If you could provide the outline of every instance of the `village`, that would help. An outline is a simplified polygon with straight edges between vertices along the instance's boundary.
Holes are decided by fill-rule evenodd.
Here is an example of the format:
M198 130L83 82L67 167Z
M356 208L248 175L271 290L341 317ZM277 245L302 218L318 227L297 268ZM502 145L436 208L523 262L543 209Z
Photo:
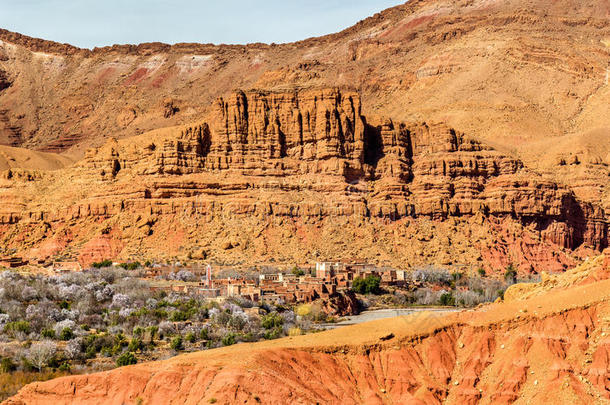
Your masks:
M406 278L407 271L383 268L379 268L359 259L326 261L296 266L291 271L283 271L276 269L246 275L224 276L220 274L215 277L212 265L199 263L183 264L179 262L168 264L153 263L142 268L142 277L149 282L152 290L201 296L212 299L221 300L228 298L241 298L257 303L288 304L312 302L319 299L328 299L342 292L350 290L355 279L359 278L364 279L371 276L378 277L380 287L405 287L407 283ZM59 274L82 271L83 267L77 261L55 261L45 267L46 271L52 274ZM0 258L0 267L11 268L18 268L28 264L35 265L42 263L31 263L20 257ZM173 280L170 276L181 270L185 270L193 275L193 280ZM220 273L225 273L229 266L218 266ZM113 263L109 266L120 267L122 263Z
M363 309L394 307L408 307L413 305L470 306L493 300L502 294L508 281L487 276L481 269L475 270L455 265L450 268L434 267L425 267L417 269L399 269L371 264L362 259L344 259L297 264L292 267L263 264L246 268L233 265L212 264L201 261L134 262L113 262L108 260L83 266L78 262L60 260L41 263L13 256L0 258L0 267L15 269L20 272L58 275L86 271L92 266L98 269L111 268L121 268L144 282L145 287L152 292L166 295L175 294L201 298L219 303L229 300L247 301L256 308L267 305L295 307L301 304L316 303L324 313L334 316L344 316L358 313ZM368 282L373 282L374 290L361 287Z
M189 267L188 270L202 280L197 282L177 282L155 283L151 288L168 292L176 292L203 296L216 299L231 298L241 298L257 303L288 304L313 302L319 299L327 300L340 293L348 291L352 288L354 280L358 278L364 279L371 276L378 277L380 286L385 287L393 286L402 287L406 285L405 270L383 269L377 268L363 261L354 260L349 262L341 261L332 261L318 262L313 266L301 265L288 272L267 272L252 276L228 277L213 278L213 268L209 265L202 267ZM166 279L169 274L176 271L174 267L154 267L146 270L146 279Z

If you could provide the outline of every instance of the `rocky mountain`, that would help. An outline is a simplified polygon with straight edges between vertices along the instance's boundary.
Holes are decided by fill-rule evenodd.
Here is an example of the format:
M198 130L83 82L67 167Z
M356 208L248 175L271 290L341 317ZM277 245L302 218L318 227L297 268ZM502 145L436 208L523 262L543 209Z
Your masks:
M377 263L413 266L432 263L499 269L513 262L524 272L563 269L608 245L610 141L608 69L610 58L610 6L607 1L539 0L419 0L389 9L336 34L283 45L141 44L85 50L0 30L0 143L19 148L21 159L4 158L0 198L0 237L6 249L31 257L77 257L84 263L109 256L124 259L190 257L244 264L273 260L286 263L355 256Z
M287 401L296 404L324 403L333 404L390 404L394 403L435 404L519 403L604 404L610 400L608 389L610 370L610 340L607 333L610 292L610 262L605 254L560 276L545 276L540 284L515 285L508 290L503 303L492 304L476 310L443 315L426 312L365 323L315 334L257 343L249 343L184 355L164 361L126 367L98 374L65 377L46 382L29 384L4 405L38 404L105 404L158 403L179 404L212 403L281 404Z
M90 149L74 166L53 172L14 170L6 172L0 195L6 202L0 214L4 245L37 259L72 252L85 264L108 257L138 258L204 255L211 260L249 264L271 260L286 262L331 258L335 253L359 255L375 262L404 266L429 263L460 264L498 270L513 262L524 272L561 269L574 262L576 249L584 254L608 246L608 221L601 206L578 199L572 190L532 172L519 160L492 149L443 124L411 123L366 117L358 94L329 89L278 93L242 90L215 102L207 119L197 125L165 129L121 140L110 140L103 147Z

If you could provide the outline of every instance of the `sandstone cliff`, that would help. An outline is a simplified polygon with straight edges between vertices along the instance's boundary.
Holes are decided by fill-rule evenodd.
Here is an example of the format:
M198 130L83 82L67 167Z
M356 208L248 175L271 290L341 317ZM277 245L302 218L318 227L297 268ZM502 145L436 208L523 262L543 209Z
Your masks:
M55 403L60 404L123 404L268 403L388 404L397 403L430 404L522 403L603 404L609 401L610 343L608 332L610 269L601 257L589 270L600 277L587 280L561 279L555 289L536 295L449 315L424 313L366 323L312 335L286 338L275 341L239 345L181 356L165 361L126 367L99 374L66 377L26 386L14 397L6 401L6 405Z
M0 231L5 244L33 257L45 253L79 256L83 264L109 257L144 259L177 256L183 258L202 245L212 260L251 263L268 259L291 263L352 254L379 263L407 266L431 263L462 264L500 270L513 261L522 272L563 269L580 256L608 246L608 221L603 207L577 198L570 188L550 181L525 167L521 161L497 151L445 125L402 122L386 118L366 118L358 93L326 89L288 92L239 91L214 102L205 120L195 125L163 129L90 149L74 167L50 173L13 170L4 176L0 196L6 203L0 213Z

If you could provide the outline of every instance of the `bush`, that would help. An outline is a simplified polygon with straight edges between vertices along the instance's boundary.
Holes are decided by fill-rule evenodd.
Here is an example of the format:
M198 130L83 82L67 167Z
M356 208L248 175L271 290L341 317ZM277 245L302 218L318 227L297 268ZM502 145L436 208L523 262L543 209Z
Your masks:
M186 334L185 339L187 342L191 343L195 343L196 339L196 337L194 333L190 332Z
M70 328L66 327L61 332L59 336L60 339L65 341L70 340L74 337L74 333L73 332Z
M288 334L290 336L298 336L303 334L302 330L298 327L294 327L289 329Z
M229 333L222 338L222 342L223 346L227 346L234 345L236 342L236 338L234 333Z
M135 355L131 352L125 352L118 357L116 361L117 366L119 367L136 364L137 363L137 359Z
M178 351L183 350L183 340L181 336L177 336L173 338L170 344L170 346L173 350Z
M360 294L380 294L381 292L380 286L381 278L377 276L373 275L369 275L365 279L358 277L353 281L352 288L353 291Z
M140 262L136 261L137 262L122 263L118 266L126 270L132 271L137 269L141 267L141 266Z
M298 277L301 276L305 275L305 271L295 266L292 270L292 274Z
M266 329L272 329L281 326L283 323L283 319L277 312L273 312L263 316L261 319L261 325Z
M112 261L110 260L104 260L100 262L96 262L92 263L92 267L99 269L102 268L111 267L112 265Z
M16 364L15 364L11 358L5 357L7 358L2 358L0 361L0 372L5 373L9 373L15 371L17 368Z
M484 277L486 276L486 271L482 268L478 268L477 273L478 271L479 276Z
M143 349L144 347L143 342L138 338L132 338L129 343L128 346L128 351L135 352Z
M455 298L452 293L443 293L440 298L439 300L439 304L443 306L455 306Z
M205 327L201 329L200 334L200 338L203 340L209 340L209 332L208 328L205 328Z
M56 335L54 330L50 328L46 328L41 331L41 336L44 338L50 339L54 339Z
M185 321L189 319L189 315L187 312L181 311L176 311L171 314L170 319L173 322L181 322Z
M26 352L25 357L38 371L42 371L42 370L53 358L57 352L57 348L56 344L50 341L41 341L33 344Z
M4 329L4 331L10 333L14 335L15 333L20 332L25 334L29 334L31 330L31 326L29 322L25 321L14 321L16 322L11 322L7 323Z
M269 330L264 333L264 338L268 340L276 339L283 335L283 329L280 327L276 327L275 329Z
M517 279L517 272L513 264L512 263L508 265L504 276L507 283L512 284L516 283Z
M138 337L138 338L142 337L143 333L144 333L144 329L142 327L138 326L133 329L133 336Z

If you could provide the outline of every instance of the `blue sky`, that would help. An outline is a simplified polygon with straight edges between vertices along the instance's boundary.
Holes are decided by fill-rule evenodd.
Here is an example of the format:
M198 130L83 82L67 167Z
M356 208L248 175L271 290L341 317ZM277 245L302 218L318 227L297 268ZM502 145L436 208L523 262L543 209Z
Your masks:
M32 36L88 48L116 44L149 42L158 41L168 43L185 42L220 43L289 42L339 31L352 25L358 21L384 9L402 3L406 0L310 0L304 1L274 0L101 0L0 0L0 27Z

